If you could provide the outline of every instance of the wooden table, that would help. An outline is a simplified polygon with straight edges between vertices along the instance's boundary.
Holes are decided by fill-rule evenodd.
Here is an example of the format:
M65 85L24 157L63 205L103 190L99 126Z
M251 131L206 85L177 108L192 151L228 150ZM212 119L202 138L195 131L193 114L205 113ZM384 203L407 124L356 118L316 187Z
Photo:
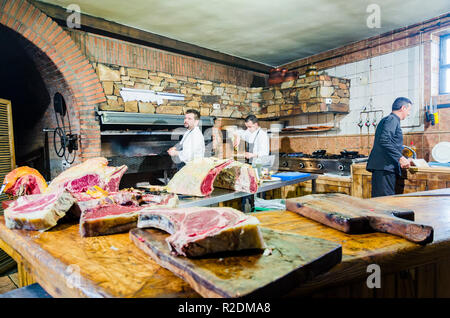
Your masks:
M414 167L402 170L402 177L397 185L396 193L410 193L422 191L425 191L450 187L450 168L434 166L429 168L422 168ZM371 187L372 173L366 170L366 163L359 163L351 165L352 175L352 188L351 195L361 198L371 198Z
M340 243L343 247L343 257L342 262L327 272L306 283L294 290L287 296L356 297L450 297L450 197L390 197L371 199L413 209L416 214L416 221L434 226L434 242L425 246L421 246L392 235L380 233L348 235L287 211L275 211L255 213L265 227L321 238ZM166 269L160 267L130 241L128 233L97 237L85 238L80 237L77 224L62 224L47 232L24 231L7 229L4 224L4 219L0 216L0 246L18 262L21 284L26 285L36 281L50 294L55 297L200 297L189 285ZM366 268L370 264L378 264L381 270L381 289L369 289L365 283L369 275ZM445 193L450 193L450 188Z

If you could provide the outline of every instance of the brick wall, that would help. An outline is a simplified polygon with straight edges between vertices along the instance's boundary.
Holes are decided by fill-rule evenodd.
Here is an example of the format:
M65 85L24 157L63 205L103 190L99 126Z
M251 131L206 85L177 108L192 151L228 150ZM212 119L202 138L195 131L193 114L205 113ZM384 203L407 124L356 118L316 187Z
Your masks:
M231 84L238 86L250 87L255 76L266 78L266 74L244 70L238 68L183 55L169 52L133 43L108 37L72 29L67 29L71 37L78 45L81 51L88 59L92 63L101 63L101 64L122 66L126 68L135 68L150 71L210 81Z
M0 0L0 23L15 32L24 39L25 43L30 43L28 50L42 76L46 80L47 88L51 93L58 91L64 95L68 108L73 115L72 119L77 133L81 135L80 146L80 160L100 155L100 138L99 127L94 118L94 111L97 104L106 100L103 90L91 65L67 33L55 22L27 1L11 0ZM47 114L47 119L51 120L51 116Z

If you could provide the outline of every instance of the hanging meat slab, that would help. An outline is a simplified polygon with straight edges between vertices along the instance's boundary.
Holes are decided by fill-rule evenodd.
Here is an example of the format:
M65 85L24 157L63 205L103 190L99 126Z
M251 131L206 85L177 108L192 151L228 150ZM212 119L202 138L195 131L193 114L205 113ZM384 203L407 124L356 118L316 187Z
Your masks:
M173 193L185 195L202 197L211 194L214 188L213 185L217 176L222 170L233 162L233 159L219 159L211 157L207 158L202 158L196 159L188 163L174 175L167 185L167 191Z
M217 176L214 182L214 187L222 188L250 193L256 193L258 189L258 181L254 169L251 165L237 161L235 161L223 168Z

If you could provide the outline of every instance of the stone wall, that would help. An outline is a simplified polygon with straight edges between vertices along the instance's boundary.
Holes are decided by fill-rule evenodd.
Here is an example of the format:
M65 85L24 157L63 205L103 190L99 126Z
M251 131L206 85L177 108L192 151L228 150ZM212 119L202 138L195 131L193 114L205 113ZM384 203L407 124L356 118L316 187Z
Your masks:
M252 113L263 119L272 119L282 116L312 112L338 111L343 112L348 111L349 80L326 76L315 76L282 83L276 86L266 87L246 87L195 78L120 66L95 63L95 68L105 93L107 101L99 105L99 110L182 115L189 108L198 110L202 116L213 116L227 118L241 119ZM148 89L157 92L177 93L185 95L184 100L166 100L160 105L138 101L132 101L124 102L120 94L120 88ZM219 104L221 109L214 109L212 104ZM324 103L326 98L331 98L331 104Z
M348 112L349 106L349 95L350 81L347 79L321 75L322 76L315 76L300 78L296 80L284 82L278 85L272 86L264 89L261 94L262 100L259 118L268 118L283 117L308 113L329 112ZM325 99L331 99L331 103L327 104Z
M202 116L212 116L241 119L251 113L259 113L262 87L254 88L246 87L183 76L141 69L95 63L94 67L103 86L107 101L100 104L99 109L102 110L181 115L189 108L198 110ZM146 89L158 92L185 94L184 100L166 100L160 105L138 101L124 102L120 95L120 88L127 88ZM213 104L219 104L221 109L213 109Z

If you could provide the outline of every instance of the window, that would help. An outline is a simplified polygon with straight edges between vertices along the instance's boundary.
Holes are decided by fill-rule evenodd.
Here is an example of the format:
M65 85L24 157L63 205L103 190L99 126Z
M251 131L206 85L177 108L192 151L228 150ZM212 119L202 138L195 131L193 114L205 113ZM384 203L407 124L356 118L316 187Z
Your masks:
M450 35L445 35L440 38L440 67L439 71L440 75L439 88L440 94L450 94Z

